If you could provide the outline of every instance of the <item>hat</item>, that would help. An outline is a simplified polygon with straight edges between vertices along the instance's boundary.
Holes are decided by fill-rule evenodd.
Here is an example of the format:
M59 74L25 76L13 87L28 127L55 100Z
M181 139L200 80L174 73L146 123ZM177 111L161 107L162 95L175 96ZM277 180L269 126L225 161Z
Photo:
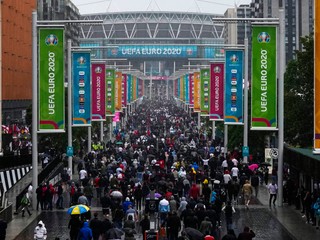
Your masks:
M38 223L39 224L43 225L43 223L41 219Z
M130 198L128 197L127 196L126 201L130 201Z

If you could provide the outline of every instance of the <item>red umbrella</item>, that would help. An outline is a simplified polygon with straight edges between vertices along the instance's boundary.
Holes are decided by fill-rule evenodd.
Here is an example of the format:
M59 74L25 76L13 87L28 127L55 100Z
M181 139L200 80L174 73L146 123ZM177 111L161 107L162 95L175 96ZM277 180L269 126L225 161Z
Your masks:
M251 164L248 168L252 171L254 171L259 168L258 164Z

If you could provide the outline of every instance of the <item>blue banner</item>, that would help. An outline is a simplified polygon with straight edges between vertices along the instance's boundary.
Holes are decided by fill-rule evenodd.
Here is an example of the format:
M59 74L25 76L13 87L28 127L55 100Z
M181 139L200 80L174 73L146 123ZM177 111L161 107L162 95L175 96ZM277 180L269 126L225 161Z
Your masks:
M90 52L72 52L72 80L73 102L73 111L72 126L91 126L91 89L90 80L91 76L90 63Z
M132 81L132 76L133 75L129 74L127 76L127 102L129 105L132 101L132 84L133 86Z
M184 87L185 91L184 89L185 99L185 103L188 104L189 104L189 74L186 74L184 78Z
M176 58L197 57L197 46L187 46L169 45L171 46L155 45L129 45L125 46L121 46L109 49L108 50L107 57L114 58L168 58L172 58L172 57Z
M225 124L243 124L243 50L226 50L225 53L226 57L225 64L226 62L225 93Z

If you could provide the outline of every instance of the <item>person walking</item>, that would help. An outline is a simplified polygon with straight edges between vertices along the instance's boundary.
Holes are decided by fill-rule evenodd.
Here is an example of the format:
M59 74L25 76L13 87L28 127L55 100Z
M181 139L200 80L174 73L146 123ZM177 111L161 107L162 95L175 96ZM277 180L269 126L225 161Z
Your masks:
M231 201L229 201L228 200L227 205L226 205L222 208L222 212L223 211L225 212L225 216L226 222L227 230L232 229L232 222L233 224L232 218L234 213L236 212L234 208L231 204Z
M253 189L248 179L247 181L246 179L245 183L242 188L242 192L244 197L244 203L247 209L249 208L249 205L253 191Z
M255 234L252 229L251 231L250 228L246 226L244 227L244 231L238 235L238 240L252 240L255 236Z
M176 211L172 211L174 212L169 213L167 220L167 231L168 239L171 240L176 240L178 239L178 235L181 229L181 223L180 219L177 214Z
M91 240L93 236L91 228L90 229L89 224L86 220L83 224L83 225L79 232L78 239L79 240Z
M143 219L140 222L141 232L143 235L143 240L146 240L145 236L145 232L148 230L150 230L150 221L147 214L145 214Z
M37 223L39 224L35 227L34 234L34 239L37 240L43 240L47 239L47 231L45 227L43 222L41 220Z
M26 191L23 196L21 200L21 206L20 206L22 214L22 217L25 217L25 211L27 211L30 217L32 214L29 209L30 204L30 200L28 196L28 192Z
M5 220L1 219L0 220L0 240L4 240L6 239L6 235L7 223Z
M268 190L270 195L269 200L269 207L271 207L271 203L273 199L273 204L275 207L275 203L277 198L277 192L278 188L277 184L273 181L271 181L273 182L268 185Z
M93 237L93 240L98 240L100 236L100 235L102 232L102 221L98 219L98 212L95 212L94 214L94 218L90 220L89 227L91 228Z
M255 189L255 197L257 198L259 190L259 180L260 182L258 174L255 172L254 173L251 177L251 183L252 187Z

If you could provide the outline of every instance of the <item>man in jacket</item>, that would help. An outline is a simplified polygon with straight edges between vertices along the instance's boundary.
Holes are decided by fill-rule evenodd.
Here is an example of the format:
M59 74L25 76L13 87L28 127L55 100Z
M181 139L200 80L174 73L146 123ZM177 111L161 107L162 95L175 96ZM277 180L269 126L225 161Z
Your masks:
M173 213L169 213L169 215L167 219L167 231L169 240L177 240L178 238L178 234L181 229L181 223L180 219L177 215L176 211L171 212Z
M238 239L239 240L251 240L255 237L255 233L246 226L245 228L244 226L244 230L243 232L239 234Z

